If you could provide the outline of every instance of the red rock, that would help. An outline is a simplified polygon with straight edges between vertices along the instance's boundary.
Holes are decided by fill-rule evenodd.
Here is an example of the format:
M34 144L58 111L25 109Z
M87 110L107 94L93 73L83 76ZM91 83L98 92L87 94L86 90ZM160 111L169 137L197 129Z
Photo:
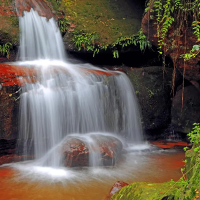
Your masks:
M78 139L74 137L69 137L63 144L62 151L64 155L64 165L68 167L87 166L89 166L89 159L90 149L88 144L80 139ZM100 149L101 158L100 158L99 162L103 164L105 166L109 166L115 164L117 158L121 155L122 147L122 143L117 138L109 136L104 136L100 135L102 136L94 136L93 138L97 144L97 149Z
M0 80L1 86L13 86L15 85L22 86L26 83L30 83L30 82L34 83L38 80L37 79L38 70L33 67L29 68L31 67L20 66L12 64L4 63L0 63ZM113 75L117 75L117 73L116 72L108 71L103 71L92 69L88 69L84 68L80 70L87 75L87 74L104 75L109 76ZM52 67L52 69L51 70L56 73L62 71L64 72L62 73L67 73L67 71L63 68L60 69L59 67Z
M1 6L0 7L0 15L5 16L17 15L18 16L23 16L23 11L25 11L29 12L32 7L35 11L37 11L39 15L47 18L48 19L52 18L53 17L57 18L55 14L53 12L51 8L52 8L51 3L47 1L43 0L15 0L15 8L12 3L7 3L9 2L5 0L1 0L3 1ZM4 2L6 3L3 3Z
M115 75L120 75L116 72L112 71L104 71L92 69L88 69L84 68L86 69L80 69L86 74L92 74L90 73L97 75L104 75L108 76Z
M155 141L151 142L152 144L158 146L159 148L166 149L171 149L176 148L176 149L178 148L183 149L185 147L191 147L191 145L186 142L182 141Z
M114 194L119 191L122 187L129 185L128 183L121 181L117 181L112 187L110 191L108 196L107 196L105 200L109 200L113 194Z
M34 158L34 156L26 156L20 155L10 154L12 155L7 155L0 157L0 165L8 163L17 162L18 162L22 161L26 159L26 160L29 159L30 159L30 160Z
M17 11L17 15L19 16L23 16L23 11L25 11L29 12L32 7L35 11L37 11L39 15L47 18L48 19L53 18L51 17L56 17L53 13L50 7L50 6L47 1L39 0L35 1L37 0L15 0L15 4Z
M34 82L32 83L36 82L36 79L33 77L36 77L36 70L33 68L29 68L16 65L9 64L5 63L0 63L0 78L1 86L16 86L14 85L22 86L26 83L29 82L27 83Z

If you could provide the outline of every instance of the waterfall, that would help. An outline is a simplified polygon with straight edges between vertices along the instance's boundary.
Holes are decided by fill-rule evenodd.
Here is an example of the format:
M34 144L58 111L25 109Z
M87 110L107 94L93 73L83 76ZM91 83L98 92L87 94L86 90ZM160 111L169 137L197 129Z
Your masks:
M51 58L52 59L65 60L66 58L64 50L64 47L59 29L53 18L52 18L48 20L44 17L39 16L38 13L31 8L30 12L24 11L24 15L23 17L19 17L19 23L21 34L20 38L19 59L23 61L29 60L42 59L47 59Z
M36 159L40 159L50 150L54 148L69 134L84 134L92 132L107 132L122 136L128 143L141 143L143 138L140 115L134 89L126 75L120 72L112 73L108 75L97 75L104 71L87 64L82 64L76 65L68 62L65 56L64 47L60 33L55 21L52 17L48 22L44 17L40 17L32 8L30 12L24 12L24 16L20 18L20 27L21 33L20 42L20 60L25 62L17 62L21 65L37 68L38 74L38 79L37 83L28 83L23 87L20 102L20 132L19 141L24 141L23 150L25 154L34 154ZM60 158L56 151L52 151L50 165L53 166L59 166ZM91 69L96 71L97 73L88 73Z

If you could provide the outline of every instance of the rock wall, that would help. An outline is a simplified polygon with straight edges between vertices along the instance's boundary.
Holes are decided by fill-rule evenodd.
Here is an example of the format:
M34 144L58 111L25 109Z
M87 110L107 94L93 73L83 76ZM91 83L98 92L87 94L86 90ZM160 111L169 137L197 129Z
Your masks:
M142 116L142 121L143 127L147 136L151 138L155 136L155 140L170 124L171 118L171 103L172 105L171 96L172 98L171 91L171 79L173 70L170 68L163 70L161 66L148 66L150 67L136 68L128 68L126 72L127 75L133 84L134 86L136 95L137 95L141 110Z

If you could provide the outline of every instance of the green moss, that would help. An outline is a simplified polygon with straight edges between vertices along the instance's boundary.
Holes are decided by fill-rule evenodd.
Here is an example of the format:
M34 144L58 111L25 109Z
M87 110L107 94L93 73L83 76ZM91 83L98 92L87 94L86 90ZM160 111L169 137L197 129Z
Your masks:
M139 45L141 49L145 49L148 44L146 38L143 34L137 34L140 29L143 10L142 10L141 6L139 7L132 5L130 7L130 1L133 5L133 2L129 0L124 1L120 0L119 1L109 0L101 0L97 1L93 0L84 0L80 1L72 0L63 0L59 5L59 10L62 10L70 21L71 24L75 24L76 27L72 30L68 37L73 42L76 49L80 50L93 51L94 54L99 52L101 50L106 50L108 47L113 53L114 57L119 57L118 51L120 51L126 47L132 44ZM89 44L88 39L91 36L95 36L95 40L91 40ZM136 1L135 5L138 3Z
M130 37L138 32L140 28L141 19L138 21L138 17L134 16L134 13L127 16L123 9L125 5L120 9L121 4L116 1L101 0L97 1L93 0L84 0L80 1L72 0L63 0L60 8L64 10L66 15L71 17L73 22L77 25L77 30L82 30L86 33L90 33L94 32L99 35L99 42L105 44L111 44L115 42L120 36ZM129 8L126 7L127 11L131 13Z
M13 44L17 44L18 40L19 32L18 22L18 18L15 16L0 16L0 22L1 20L0 29L0 43L3 44L7 43L9 42Z
M141 21L143 12L142 3L133 3L131 0L121 1L123 0L114 1L116 0L83 0L79 1L75 0L47 0L46 2L48 6L52 8L59 18L59 26L63 35L68 31L68 41L74 49L78 50L91 51L94 55L101 50L106 50L108 47L113 53L114 57L118 58L119 54L118 51L123 51L128 46L132 44L138 45L142 50L149 44L143 34L137 34L141 26ZM0 45L9 42L13 44L17 44L19 31L18 24L18 20L16 16L1 16L3 22L0 26ZM13 4L10 2L5 0L7 8L13 9ZM63 13L66 14L62 19ZM71 28L72 24L76 26Z
M122 188L121 190L112 196L111 200L134 200L132 199L141 200L156 200L165 198L167 200L173 199L179 187L177 186L171 190L173 183L174 182L169 182L165 183L134 183Z

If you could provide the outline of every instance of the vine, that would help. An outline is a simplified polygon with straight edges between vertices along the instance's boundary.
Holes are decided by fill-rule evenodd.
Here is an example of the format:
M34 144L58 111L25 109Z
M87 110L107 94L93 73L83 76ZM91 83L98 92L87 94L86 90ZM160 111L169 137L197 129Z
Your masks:
M171 54L173 62L174 68L172 80L172 91L174 97L174 92L176 72L176 68L178 63L183 62L183 79L185 78L186 67L185 63L199 56L200 52L200 0L173 0L175 1L167 0L148 0L146 6L145 12L149 12L150 20L154 20L154 26L156 29L156 33L158 48L158 52L163 55L163 67L165 64L165 58L166 54ZM182 108L183 106L184 81L184 80L183 80L182 95ZM193 44L188 43L188 39L192 40ZM193 35L189 35L191 31Z
M150 8L151 15L152 13L151 18L156 17L154 18L157 31L158 44L159 54L163 54L162 48L164 51L165 49L170 47L166 47L166 44L165 39L169 37L168 32L169 34L170 27L174 26L174 32L170 37L174 38L172 39L177 39L186 29L192 27L193 33L195 37L196 35L197 42L198 44L194 47L193 51L194 53L194 50L199 50L199 48L195 48L200 45L200 20L199 22L200 16L200 1L198 0L173 0L175 1L167 0L149 0L147 4L145 11L148 12ZM181 48L182 44L178 46ZM171 47L172 49L173 47L173 43ZM191 24L187 24L190 23L191 20ZM175 22L177 23L172 23Z

